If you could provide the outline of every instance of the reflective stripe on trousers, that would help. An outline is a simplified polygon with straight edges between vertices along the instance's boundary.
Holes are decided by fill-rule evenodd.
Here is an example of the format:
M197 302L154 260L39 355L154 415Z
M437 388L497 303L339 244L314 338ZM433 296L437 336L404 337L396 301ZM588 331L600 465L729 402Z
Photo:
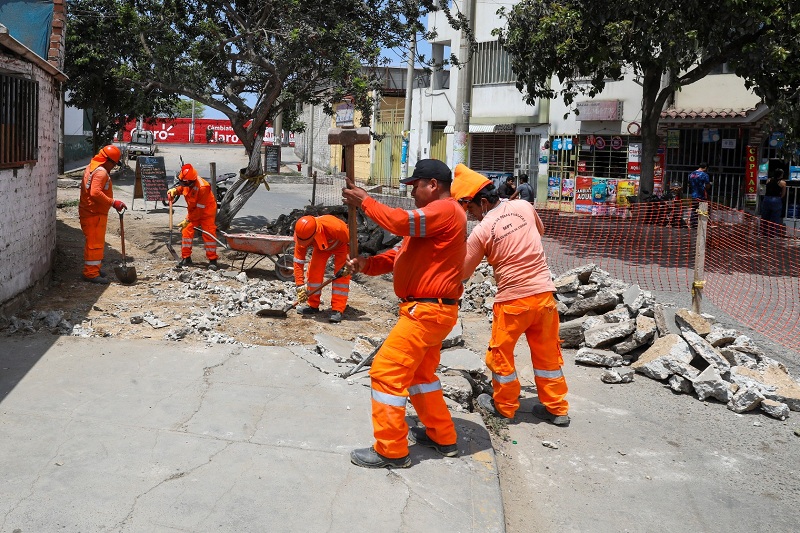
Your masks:
M106 215L84 215L80 217L80 225L85 237L84 254L84 263L82 271L83 276L87 278L94 278L100 276L100 268L104 253L105 238L108 216Z
M199 227L206 232L212 235L216 235L216 226L214 217L207 217L195 222L190 222L182 231L181 257L185 258L190 257L192 250L192 244L195 232L195 226ZM205 233L201 233L204 244L205 255L208 260L214 260L218 259L217 248L217 242L210 236Z
M535 382L540 402L553 414L564 415L568 413L567 386L562 370L563 360L561 353L559 334L559 320L555 301L551 293L543 293L506 302L495 303L493 307L494 318L492 326L492 335L486 355L486 364L492 373L495 407L505 416L512 417L519 407L520 384L516 373L514 361L514 349L520 336L524 333L530 349Z
M399 319L375 357L370 370L372 393L372 419L375 438L375 450L383 456L393 458L403 457L408 454L407 427L405 404L406 398L411 401L422 423L426 426L428 436L438 443L444 445L454 444L456 440L455 428L444 400L441 385L435 374L440 360L441 343L457 321L458 307L427 303L407 302L401 304Z
M334 259L334 272L338 272L345 264L347 257L347 250L335 254L331 252L319 250L316 246L312 252L312 256L309 265L307 279L307 283L309 292L316 288L319 288L322 284L327 263L332 255ZM335 311L344 312L347 305L349 290L350 276L346 276L332 281L331 308ZM318 292L308 297L308 304L312 307L319 307L321 302L321 294Z

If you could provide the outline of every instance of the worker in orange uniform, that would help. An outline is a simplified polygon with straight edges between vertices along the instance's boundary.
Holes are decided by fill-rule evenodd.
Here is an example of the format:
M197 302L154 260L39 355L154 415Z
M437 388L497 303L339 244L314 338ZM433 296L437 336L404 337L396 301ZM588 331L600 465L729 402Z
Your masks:
M562 369L563 362L559 334L559 317L554 296L555 288L542 245L543 224L532 204L522 200L500 201L498 193L489 179L460 163L456 168L452 189L453 197L480 222L471 232L467 241L467 252L463 270L463 279L468 280L485 256L493 269L498 289L493 306L492 334L486 354L486 365L492 373L493 398L486 394L478 395L477 404L491 415L511 420L519 407L520 383L515 368L514 349L520 336L525 334L530 350L536 388L540 403L533 407L534 416L559 426L569 425L566 381Z
M215 223L217 204L210 185L206 180L200 177L191 164L184 164L177 177L179 184L167 192L168 198L173 202L182 195L186 198L187 208L187 217L178 226L182 231L181 260L176 267L180 268L193 265L191 257L194 234L196 226L203 230L202 237L204 244L206 256L209 262L207 269L215 271L219 268L217 262L218 256L215 238L217 229Z
M441 344L458 320L458 300L463 291L461 275L466 249L466 214L450 195L451 171L443 162L432 159L418 161L412 176L400 181L410 185L417 210L392 208L378 202L348 180L348 188L343 190L344 204L358 207L381 227L404 238L397 247L375 256L352 258L347 262L352 271L375 275L393 272L395 294L401 299L398 321L375 356L370 369L373 423L375 442L372 447L351 451L351 460L355 465L371 468L404 468L410 466L408 437L418 445L432 448L441 454L450 457L458 455L456 430L444 399L441 384L435 373L440 360ZM411 401L424 427L408 428L405 418L407 400Z
M112 184L109 172L117 165L121 158L121 150L114 145L106 145L94 156L85 170L82 180L79 204L79 217L81 228L85 236L83 278L87 282L102 284L108 284L109 280L101 270L101 265L104 255L105 238L109 209L113 207L118 213L122 213L127 207L121 200L114 200Z
M347 261L349 240L349 231L346 223L333 215L323 215L317 218L307 215L300 218L295 224L294 273L297 290L297 300L308 304L297 311L306 316L318 313L321 300L320 291L308 294L321 287L327 263L330 257L334 257L334 271L340 273ZM329 318L330 323L341 323L348 302L350 275L335 279L332 283L331 307L334 311ZM308 269L308 278L307 285L304 278L307 253L309 248L313 249Z

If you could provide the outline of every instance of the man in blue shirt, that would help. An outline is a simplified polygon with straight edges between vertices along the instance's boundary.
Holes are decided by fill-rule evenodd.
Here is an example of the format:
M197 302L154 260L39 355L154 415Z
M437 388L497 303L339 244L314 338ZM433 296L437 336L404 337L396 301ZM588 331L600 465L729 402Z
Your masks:
M711 186L710 178L707 172L708 164L704 162L699 165L699 168L691 173L688 178L689 186L689 190L692 200L692 207L690 221L691 227L696 227L697 223L697 212L700 202L705 202L709 200L709 194Z

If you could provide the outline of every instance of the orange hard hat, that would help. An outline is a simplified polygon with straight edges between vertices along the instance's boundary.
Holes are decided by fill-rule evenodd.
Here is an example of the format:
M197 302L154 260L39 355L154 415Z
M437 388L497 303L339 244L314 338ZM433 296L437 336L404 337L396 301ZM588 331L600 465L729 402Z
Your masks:
M117 146L112 144L104 147L100 150L100 154L105 155L106 159L118 164L120 160L122 155L120 150Z
M178 180L187 182L196 181L198 177L198 174L191 164L186 164L182 166L178 176Z
M483 188L492 183L488 178L470 169L466 166L462 164L458 164L455 169L455 176L450 191L453 198L466 207L466 203L473 198Z
M317 230L317 221L313 216L307 215L299 218L295 225L295 235L299 241L307 241L313 238Z

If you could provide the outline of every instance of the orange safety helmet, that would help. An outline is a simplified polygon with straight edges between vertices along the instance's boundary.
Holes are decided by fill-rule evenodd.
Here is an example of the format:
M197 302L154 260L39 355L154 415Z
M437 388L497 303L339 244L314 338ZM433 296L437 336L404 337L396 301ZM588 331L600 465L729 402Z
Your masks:
M317 230L317 222L314 216L307 215L299 218L295 225L295 235L299 241L308 241L313 238Z
M198 178L198 174L191 164L186 164L182 166L177 178L179 181L190 182L196 181Z
M120 149L115 145L111 144L104 147L100 150L100 154L104 155L108 161L109 159L116 164L118 164L122 156Z
M451 186L451 196L461 204L466 210L466 204L485 187L492 183L488 178L468 168L466 165L458 164L454 170L455 178Z

